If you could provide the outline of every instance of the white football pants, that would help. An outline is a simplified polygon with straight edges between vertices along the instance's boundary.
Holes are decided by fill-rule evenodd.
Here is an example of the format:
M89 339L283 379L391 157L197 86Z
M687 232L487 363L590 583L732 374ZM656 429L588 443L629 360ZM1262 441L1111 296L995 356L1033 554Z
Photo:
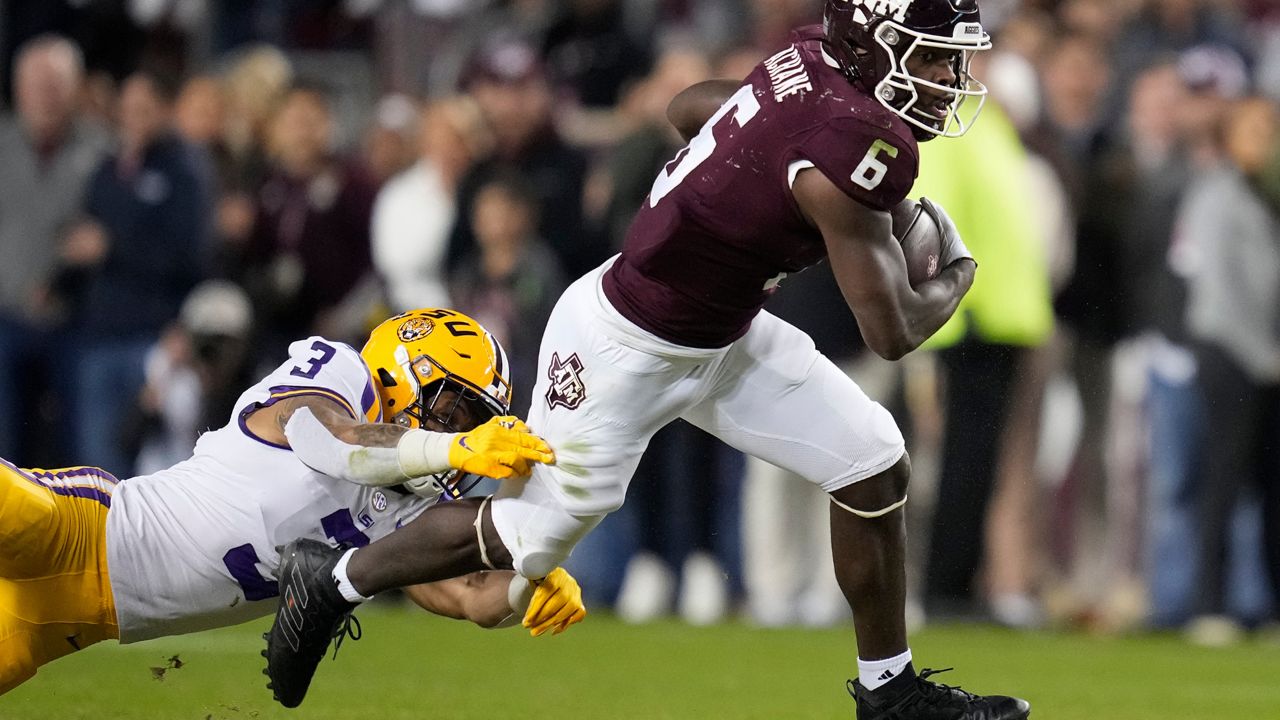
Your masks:
M726 347L713 349L690 348L669 343L635 326L612 307L601 290L601 278L612 259L572 284L559 299L543 336L529 425L556 451L556 465L536 465L527 481L503 481L491 507L495 526L522 576L540 578L566 559L574 545L608 513L621 506L631 478L652 435L679 416L741 450L800 476L829 492L877 474L894 465L904 455L904 440L891 415L818 351L809 336L765 311L757 315L745 336Z

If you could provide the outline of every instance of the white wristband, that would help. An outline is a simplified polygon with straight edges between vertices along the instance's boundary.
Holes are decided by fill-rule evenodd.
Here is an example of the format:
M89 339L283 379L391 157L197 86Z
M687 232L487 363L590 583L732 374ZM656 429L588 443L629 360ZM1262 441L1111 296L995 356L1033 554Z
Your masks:
M512 577L508 589L508 603L515 612L522 615L528 609L534 593L535 587L531 581L521 575L517 574Z
M449 447L456 434L432 432L420 429L414 429L404 434L397 445L397 455L400 469L408 478L413 478L436 474L451 469L448 459Z

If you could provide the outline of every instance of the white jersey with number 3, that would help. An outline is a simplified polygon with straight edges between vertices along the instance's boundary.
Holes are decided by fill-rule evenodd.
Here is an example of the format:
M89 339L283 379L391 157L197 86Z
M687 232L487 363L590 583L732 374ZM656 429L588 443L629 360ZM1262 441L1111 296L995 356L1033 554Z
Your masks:
M164 471L121 481L115 491L107 522L109 572L122 643L230 625L273 613L277 591L278 547L298 537L309 537L335 545L364 546L416 517L432 503L413 495L353 484L312 471L287 448L256 437L244 423L250 413L285 398L309 395L329 398L355 417L380 422L380 408L368 369L357 352L347 345L314 337L291 344L287 361L240 397L228 425L200 437L192 458Z

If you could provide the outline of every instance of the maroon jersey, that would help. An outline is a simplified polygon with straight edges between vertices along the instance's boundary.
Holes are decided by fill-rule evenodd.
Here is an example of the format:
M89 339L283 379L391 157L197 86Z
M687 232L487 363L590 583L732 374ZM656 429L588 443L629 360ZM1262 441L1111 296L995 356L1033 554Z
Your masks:
M816 264L827 255L821 234L805 220L791 193L791 183L799 169L813 166L853 199L877 210L888 210L902 200L914 182L918 166L917 145L907 123L856 87L823 59L819 25L795 30L790 45L759 65L695 138L666 165L630 227L622 254L603 278L604 293L621 314L644 329L668 341L691 347L721 347L742 336L782 276Z

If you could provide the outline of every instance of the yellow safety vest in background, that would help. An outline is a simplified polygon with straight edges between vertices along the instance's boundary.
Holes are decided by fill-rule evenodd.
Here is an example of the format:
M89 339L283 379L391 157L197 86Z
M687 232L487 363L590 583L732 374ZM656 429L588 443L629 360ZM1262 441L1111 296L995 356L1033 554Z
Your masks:
M935 349L951 346L970 336L989 343L1031 347L1045 342L1053 329L1054 319L1051 305L1047 261L1036 212L1040 202L1027 183L1027 155L1010 121L999 107L988 101L973 129L961 138L939 138L920 144L920 173L912 191L912 197L928 196L947 210L979 265L973 286L954 315L923 347Z

